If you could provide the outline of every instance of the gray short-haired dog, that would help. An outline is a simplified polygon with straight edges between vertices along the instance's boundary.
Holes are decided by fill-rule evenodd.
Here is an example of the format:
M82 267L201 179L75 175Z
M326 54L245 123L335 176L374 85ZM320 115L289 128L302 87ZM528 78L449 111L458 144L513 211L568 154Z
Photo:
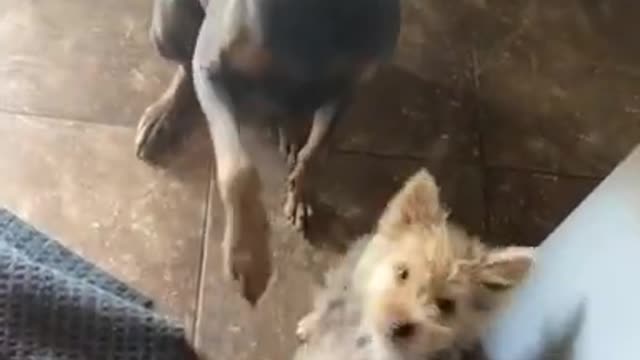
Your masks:
M399 30L399 0L155 0L151 30L152 40L161 55L179 64L170 86L158 100L147 108L139 123L136 144L138 157L149 159L161 138L175 128L183 109L189 106L194 90L205 115L215 148L218 186L225 213L224 252L224 269L227 276L240 280L245 298L255 303L265 289L271 272L270 252L268 244L269 228L265 210L260 198L260 178L240 134L239 111L241 107L261 108L267 118L283 121L311 121L311 128L306 143L299 149L288 141L285 131L281 131L281 147L293 161L289 175L285 213L294 226L300 227L304 222L308 209L302 197L304 175L315 155L348 105L358 83L370 76L376 67L391 58Z

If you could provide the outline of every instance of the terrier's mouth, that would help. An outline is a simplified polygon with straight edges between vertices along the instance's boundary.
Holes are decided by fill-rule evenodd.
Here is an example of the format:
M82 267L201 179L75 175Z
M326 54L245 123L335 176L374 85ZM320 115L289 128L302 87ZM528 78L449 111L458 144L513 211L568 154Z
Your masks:
M417 330L417 325L413 323L409 322L398 322L392 324L389 328L388 336L394 341L404 341L413 337Z

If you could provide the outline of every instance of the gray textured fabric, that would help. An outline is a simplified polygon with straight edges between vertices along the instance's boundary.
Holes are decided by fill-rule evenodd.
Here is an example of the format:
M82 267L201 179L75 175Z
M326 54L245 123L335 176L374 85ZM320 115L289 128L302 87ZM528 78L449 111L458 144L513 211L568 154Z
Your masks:
M39 359L46 360L107 360L190 359L194 358L184 338L184 329L151 311L152 301L114 278L103 272L5 210L0 209L0 359L15 360Z

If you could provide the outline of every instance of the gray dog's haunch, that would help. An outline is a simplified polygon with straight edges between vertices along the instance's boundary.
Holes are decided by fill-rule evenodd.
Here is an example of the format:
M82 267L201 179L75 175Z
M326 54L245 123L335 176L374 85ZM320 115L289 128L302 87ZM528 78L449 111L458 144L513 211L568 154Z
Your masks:
M225 213L225 225L223 247L225 275L240 282L244 296L254 304L266 288L271 272L271 256L268 242L269 228L265 208L261 201L261 180L239 132L238 114L243 107L260 107L268 118L276 119L281 130L285 121L311 121L311 129L303 146L296 146L284 130L280 131L280 149L292 160L284 209L286 217L297 228L302 229L309 209L303 198L304 176L319 149L324 145L335 124L349 104L358 83L369 78L379 65L389 60L395 47L400 21L398 0L215 0L155 0L151 30L151 37L160 55L177 63L178 68L169 86L156 102L147 108L139 123L136 141L137 155L145 160L151 158L165 137L170 134L195 95L206 117L215 150L218 186Z

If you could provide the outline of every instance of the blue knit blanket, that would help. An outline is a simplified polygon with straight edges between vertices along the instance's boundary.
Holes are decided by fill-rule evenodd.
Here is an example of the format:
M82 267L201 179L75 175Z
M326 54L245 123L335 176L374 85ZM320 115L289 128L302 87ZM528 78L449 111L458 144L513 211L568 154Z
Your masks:
M196 359L188 346L183 328L152 311L152 301L65 248L57 242L38 231L6 210L0 208L0 360L41 360L153 360Z

